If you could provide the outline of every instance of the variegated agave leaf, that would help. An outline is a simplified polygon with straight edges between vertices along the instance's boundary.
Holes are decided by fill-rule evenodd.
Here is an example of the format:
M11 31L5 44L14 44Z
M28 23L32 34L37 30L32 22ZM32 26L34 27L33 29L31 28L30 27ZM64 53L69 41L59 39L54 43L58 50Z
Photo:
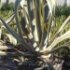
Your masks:
M6 34L6 35L8 38L10 43L14 45L17 45L17 39L16 39L10 34Z

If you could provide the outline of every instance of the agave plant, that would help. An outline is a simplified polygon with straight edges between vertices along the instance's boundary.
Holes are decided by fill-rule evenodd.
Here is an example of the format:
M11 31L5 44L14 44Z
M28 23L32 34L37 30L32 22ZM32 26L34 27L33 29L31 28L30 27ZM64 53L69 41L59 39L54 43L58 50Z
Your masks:
M54 53L57 50L62 47L64 47L64 46L69 48L70 44L70 30L69 26L70 24L69 19L70 21L70 16L68 16L68 18L62 23L60 27L57 26L59 25L54 21L56 20L55 15L55 8L56 4L55 0L16 0L14 10L14 15L12 15L10 19L8 21L4 21L3 18L0 17L0 19L3 24L3 25L9 32L10 33L6 34L8 37L10 42L12 43L13 41L16 42L16 47L18 43L22 45L22 47L27 51L22 50L24 51L17 50L21 55L29 57L34 57L39 58L43 60L46 59L47 61L48 57L46 57L50 54ZM15 26L16 24L16 30L13 30L15 29L11 27L8 23L14 19L12 18L14 18L16 22ZM58 29L56 28L58 27ZM1 38L1 34L0 36Z

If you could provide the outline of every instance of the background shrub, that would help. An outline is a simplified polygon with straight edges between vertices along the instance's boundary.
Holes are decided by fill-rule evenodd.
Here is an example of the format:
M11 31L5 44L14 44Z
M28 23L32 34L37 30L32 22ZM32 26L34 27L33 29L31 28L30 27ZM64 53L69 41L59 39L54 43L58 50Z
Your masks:
M14 5L13 3L9 3L8 5L4 4L3 5L1 9L1 11L8 10L9 10L13 9Z
M70 15L70 7L68 7L64 5L65 6L56 6L55 16L57 17L63 15L63 16L67 16Z

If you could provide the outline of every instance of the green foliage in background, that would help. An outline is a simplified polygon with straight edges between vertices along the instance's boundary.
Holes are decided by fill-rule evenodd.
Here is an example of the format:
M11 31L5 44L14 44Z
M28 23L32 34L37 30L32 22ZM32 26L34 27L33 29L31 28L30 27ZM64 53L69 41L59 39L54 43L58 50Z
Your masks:
M5 11L1 10L0 11L0 16L6 20L9 16L10 17L12 12L14 11L12 10L3 10Z
M7 4L6 6L5 2L0 9L2 11L8 10L12 10L14 8L14 4L12 3Z
M66 5L62 6L56 6L55 15L56 17L64 15L62 16L66 16L70 15L70 6L64 6Z

